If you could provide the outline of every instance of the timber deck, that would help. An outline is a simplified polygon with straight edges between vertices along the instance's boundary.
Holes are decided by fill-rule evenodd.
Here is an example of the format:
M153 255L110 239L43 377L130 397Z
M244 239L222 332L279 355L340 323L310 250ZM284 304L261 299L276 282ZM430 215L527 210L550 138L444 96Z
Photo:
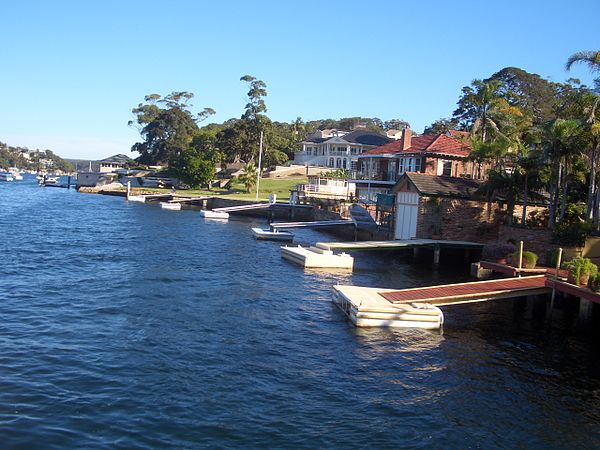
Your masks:
M427 303L439 306L485 301L495 299L508 298L549 293L550 289L546 284L546 279L544 275L526 277L443 285L383 292L379 294L391 303L395 304L408 303Z

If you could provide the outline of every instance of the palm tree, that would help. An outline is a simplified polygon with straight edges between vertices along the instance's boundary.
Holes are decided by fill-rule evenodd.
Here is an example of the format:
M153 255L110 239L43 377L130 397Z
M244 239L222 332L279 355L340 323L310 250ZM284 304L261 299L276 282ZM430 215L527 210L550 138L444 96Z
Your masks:
M237 178L238 182L244 185L248 193L251 192L252 188L255 186L257 174L257 167L252 163L248 163L245 167L242 173Z
M553 227L555 223L559 197L562 191L560 214L561 220L564 216L568 191L569 171L569 166L573 161L578 151L577 140L580 136L581 130L579 123L575 120L556 119L546 128L543 143L545 147L547 157L552 168L552 173L550 183L550 205L549 209L550 217L550 227Z
M471 86L463 88L463 94L458 103L459 107L454 114L455 115L471 124L471 134L474 136L480 136L480 140L484 143L488 141L491 131L498 131L498 128L491 116L493 110L501 104L501 98L499 92L501 82L497 80L482 81L477 79L472 81Z
M574 63L582 63L586 64L589 68L591 72L600 72L600 51L581 51L575 53L569 57L566 63L565 67L568 72L571 68Z

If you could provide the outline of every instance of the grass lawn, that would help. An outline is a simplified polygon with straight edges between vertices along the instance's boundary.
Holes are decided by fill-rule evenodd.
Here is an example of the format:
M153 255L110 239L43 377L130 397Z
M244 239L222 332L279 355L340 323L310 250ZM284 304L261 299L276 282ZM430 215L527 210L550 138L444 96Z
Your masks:
M261 178L260 185L259 200L268 200L270 193L276 194L278 200L286 201L289 200L290 190L298 184L303 184L307 183L307 178L281 179ZM186 196L217 196L225 198L244 200L255 200L256 196L256 187L249 193L245 192L245 187L241 184L233 184L230 190L214 188L210 190L206 189L195 190L178 190L177 193ZM159 192L170 192L170 189L143 189Z

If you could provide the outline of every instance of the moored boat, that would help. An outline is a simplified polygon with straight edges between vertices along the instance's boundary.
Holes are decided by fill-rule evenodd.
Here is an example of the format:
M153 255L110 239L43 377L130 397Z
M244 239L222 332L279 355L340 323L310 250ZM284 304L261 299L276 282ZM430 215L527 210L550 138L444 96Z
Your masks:
M14 181L14 179L11 173L7 172L0 172L0 181Z

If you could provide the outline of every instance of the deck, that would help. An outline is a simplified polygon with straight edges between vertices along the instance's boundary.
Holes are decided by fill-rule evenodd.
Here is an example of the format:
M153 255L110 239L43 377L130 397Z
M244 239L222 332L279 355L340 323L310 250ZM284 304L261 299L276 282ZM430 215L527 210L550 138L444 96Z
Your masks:
M478 250L482 248L483 244L465 241L434 240L430 239L407 239L405 240L377 241L343 242L322 242L316 243L316 247L326 250L386 250L416 248L422 247L429 248L445 248L470 249Z
M408 303L426 303L441 306L484 301L496 299L508 298L549 293L551 289L546 285L546 277L542 275L525 277L453 284L381 292L380 295L391 303L395 304Z

